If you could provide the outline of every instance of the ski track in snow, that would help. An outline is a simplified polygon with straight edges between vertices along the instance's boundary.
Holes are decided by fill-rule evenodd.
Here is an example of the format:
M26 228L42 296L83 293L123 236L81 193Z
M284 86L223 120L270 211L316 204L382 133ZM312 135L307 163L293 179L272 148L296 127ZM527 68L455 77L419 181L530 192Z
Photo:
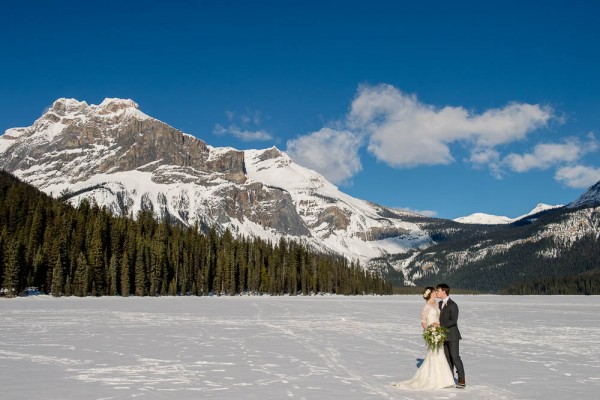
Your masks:
M420 334L419 314L423 303L419 296L361 297L322 296L314 297L270 297L56 298L39 297L0 300L0 398L9 400L36 396L46 399L196 399L200 398L287 399L558 399L595 395L600 389L600 328L598 296L515 297L511 296L453 296L460 306L461 352L467 375L467 388L432 391L403 390L390 386L391 382L411 378L425 350Z

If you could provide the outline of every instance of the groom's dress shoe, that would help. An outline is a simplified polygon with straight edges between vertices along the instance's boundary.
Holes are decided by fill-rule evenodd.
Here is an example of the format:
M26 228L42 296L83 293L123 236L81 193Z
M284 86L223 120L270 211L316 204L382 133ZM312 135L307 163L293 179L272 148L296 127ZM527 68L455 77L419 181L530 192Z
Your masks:
M457 387L460 388L465 388L466 386L465 379L459 379L458 382Z

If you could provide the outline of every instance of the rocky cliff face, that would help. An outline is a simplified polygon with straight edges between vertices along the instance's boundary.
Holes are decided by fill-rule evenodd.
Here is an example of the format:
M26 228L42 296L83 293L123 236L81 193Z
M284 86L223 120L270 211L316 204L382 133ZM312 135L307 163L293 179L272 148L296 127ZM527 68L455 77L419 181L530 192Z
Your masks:
M257 236L274 241L283 236L298 238L322 250L338 252L365 262L372 258L430 246L433 242L417 225L405 221L402 215L344 194L318 174L296 164L284 153L276 149L240 151L232 148L215 148L141 112L137 104L131 100L107 99L97 106L71 99L58 99L49 110L30 127L9 129L0 138L0 167L54 196L60 195L76 205L86 198L117 213L135 216L139 210L150 210L159 217L189 225L197 224L203 227L215 226L248 236Z
M360 261L364 267L386 269L399 284L428 284L442 279L455 286L497 289L519 277L543 275L550 264L555 271L587 262L577 251L597 254L600 241L600 181L567 207L551 209L544 207L504 225L463 224L452 221L428 218L398 210L391 209L348 196L315 172L298 165L286 154L276 148L240 151L232 148L215 148L141 112L132 100L108 99L97 106L71 99L60 99L30 127L9 129L0 138L0 167L54 196L61 196L76 205L85 198L116 213L134 216L141 210L150 210L159 218L204 228L230 229L236 234L276 241L282 236L297 239L324 251L335 252Z
M155 173L162 164L185 168L188 172L200 178L217 175L224 179L240 183L245 182L243 152L234 150L212 153L206 143L173 128L140 112L136 103L130 100L108 99L98 106L67 99L59 99L32 127L8 130L5 134L6 140L12 139L14 143L1 165L5 169L11 171L22 171L22 177L37 175L40 164L69 176L71 183L85 181L95 174L138 169ZM39 185L43 188L53 183L48 181ZM157 172L156 180L162 179Z

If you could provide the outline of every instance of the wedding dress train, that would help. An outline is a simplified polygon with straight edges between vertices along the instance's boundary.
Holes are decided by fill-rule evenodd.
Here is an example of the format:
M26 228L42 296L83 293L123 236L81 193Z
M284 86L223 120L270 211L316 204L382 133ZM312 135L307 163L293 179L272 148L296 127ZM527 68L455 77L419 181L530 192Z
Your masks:
M438 389L448 387L454 387L455 384L453 374L444 353L443 347L435 350L428 349L424 360L411 380L394 383L392 385L402 388L410 389L429 390ZM422 319L428 326L434 323L439 323L439 309L433 305L427 303L422 312Z

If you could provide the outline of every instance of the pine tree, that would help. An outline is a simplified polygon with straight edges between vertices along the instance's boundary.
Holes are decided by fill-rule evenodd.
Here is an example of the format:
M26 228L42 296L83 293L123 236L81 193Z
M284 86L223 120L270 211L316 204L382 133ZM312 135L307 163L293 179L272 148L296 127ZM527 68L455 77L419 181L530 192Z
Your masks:
M98 213L95 221L90 245L89 260L92 283L92 294L98 296L104 294L105 282L104 283L105 269L105 257L104 253L105 231L103 213Z
M39 248L43 238L44 229L43 228L45 222L44 219L44 205L40 198L36 207L32 218L31 227L29 233L27 248L27 256L32 263L36 253Z
M147 282L146 263L147 257L145 257L145 248L142 237L139 237L137 246L136 251L136 258L134 270L135 278L135 296L146 296L148 293L147 286Z
M117 258L115 254L113 254L110 261L109 266L108 295L112 296L117 295L119 291L119 266Z
M14 240L10 240L6 246L4 267L3 284L3 288L7 290L7 296L12 297L16 295L20 288L20 268L21 264L20 255L20 244Z
M236 285L238 282L238 271L239 267L236 258L234 247L232 246L229 252L228 262L229 266L228 271L229 275L228 286L228 295L235 295L237 291Z
M4 283L3 282L4 273L5 255L5 242L6 240L4 235L6 232L6 227L0 231L0 282ZM1 204L0 202L0 206L1 208ZM1 283L0 286L1 288Z
M62 255L58 254L53 270L52 277L52 281L51 292L52 296L57 297L61 297L64 293L64 267L62 259Z
M150 293L153 295L162 294L166 294L167 270L166 266L167 262L166 249L165 243L167 242L167 238L166 225L162 222L158 227L152 243L152 248L150 278Z
M130 274L131 274L130 270L129 255L126 250L123 254L121 261L121 281L120 279L121 287L120 292L123 297L129 297L131 292L130 281Z
M73 279L73 293L75 296L84 297L87 293L87 285L84 284L85 280L85 272L87 268L87 261L85 255L81 252L80 252L76 261L76 266L75 273Z

